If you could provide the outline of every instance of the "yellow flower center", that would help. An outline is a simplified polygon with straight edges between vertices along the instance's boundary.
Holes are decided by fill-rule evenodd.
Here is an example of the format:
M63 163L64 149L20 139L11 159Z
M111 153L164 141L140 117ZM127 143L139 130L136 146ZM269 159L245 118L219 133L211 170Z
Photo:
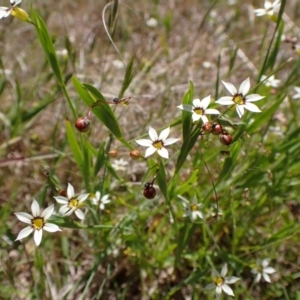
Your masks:
M243 94L236 94L235 96L234 94L233 100L236 104L241 105L245 103L245 100Z
M197 114L202 115L204 115L204 110L202 108L196 107L192 110Z
M40 217L37 217L32 220L32 225L35 230L39 230L43 228L44 224L44 219Z
M214 281L217 286L222 286L224 282L224 278L220 277L218 277L214 279Z
M191 210L193 211L197 211L198 210L198 206L196 204L192 204L194 205L191 205Z
M79 201L75 198L71 198L73 199L69 200L69 204L68 204L70 208L75 208L76 210L79 206Z
M157 149L159 149L159 150L163 148L163 146L164 146L162 141L160 140L153 142L153 146Z

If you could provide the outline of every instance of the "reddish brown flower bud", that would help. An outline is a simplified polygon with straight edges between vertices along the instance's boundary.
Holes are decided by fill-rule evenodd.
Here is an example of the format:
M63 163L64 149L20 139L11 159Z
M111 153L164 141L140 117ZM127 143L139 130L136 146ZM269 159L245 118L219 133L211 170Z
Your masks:
M59 190L58 193L60 196L67 197L67 192L64 190Z
M231 135L226 133L222 134L220 134L219 137L220 142L225 145L227 145L227 146L231 144L233 139Z
M130 157L135 160L139 159L141 156L140 151L136 149L134 151L133 149L130 153Z
M207 122L203 124L201 128L202 128L203 132L208 133L209 133L213 130L212 129L213 124L211 122Z
M218 135L222 133L222 126L219 124L213 124L212 127L212 134L217 135Z
M116 149L111 149L113 150L110 150L108 154L109 154L109 156L113 158L118 156L116 155L118 154Z
M144 197L148 199L153 199L156 195L156 189L154 188L152 183L145 183L143 193Z
M76 120L75 125L76 129L79 131L83 133L88 131L89 130L90 120L86 117L80 117Z

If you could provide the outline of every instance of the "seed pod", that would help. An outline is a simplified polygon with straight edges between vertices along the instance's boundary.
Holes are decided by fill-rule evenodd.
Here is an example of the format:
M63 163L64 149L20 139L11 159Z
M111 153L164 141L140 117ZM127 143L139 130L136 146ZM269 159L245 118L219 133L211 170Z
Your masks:
M156 195L156 189L154 188L152 183L145 183L143 193L144 197L148 199L153 199Z
M140 151L136 149L131 151L130 152L130 157L135 160L139 159L141 157L140 152Z
M75 126L78 131L83 133L88 131L89 130L90 120L86 117L80 117L76 120L75 125Z
M204 123L201 127L203 131L203 132L208 133L209 133L213 130L212 129L213 124L211 122L208 122Z
M109 156L113 158L117 157L117 153L118 154L116 149L111 149L113 150L110 150L108 154L109 154Z
M212 127L212 134L217 135L218 135L222 133L222 126L219 124L213 124Z
M219 137L220 142L225 145L227 145L227 146L231 144L233 139L231 135L226 133L222 134L220 134Z

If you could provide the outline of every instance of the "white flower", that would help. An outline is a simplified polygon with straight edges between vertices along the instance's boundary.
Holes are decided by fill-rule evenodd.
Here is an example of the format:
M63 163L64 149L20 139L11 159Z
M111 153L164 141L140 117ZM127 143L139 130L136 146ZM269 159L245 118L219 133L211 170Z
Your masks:
M300 97L300 87L294 87L294 91L297 93L293 95L292 98L295 99L299 99Z
M29 17L27 13L22 9L17 7L17 5L21 3L22 0L10 0L11 7L5 7L1 6L0 9L0 19L7 17L11 14L15 17L23 21L28 21L29 19Z
M261 261L259 260L257 260L255 268L254 268L250 271L256 276L254 280L255 283L258 283L261 279L263 277L265 281L271 283L271 280L269 274L272 274L277 271L272 267L268 267L270 260L271 259L265 259Z
M67 193L67 197L62 196L58 196L54 197L57 202L64 205L60 206L59 213L60 214L64 216L70 216L74 211L76 215L79 219L83 220L84 218L84 213L79 209L83 206L83 202L88 198L89 194L90 193L84 194L82 194L76 197L75 198L75 194L73 186L69 183L68 184Z
M190 217L190 218L192 222L196 220L197 218L198 217L202 219L204 218L203 213L198 209L203 205L199 203L197 203L197 199L195 196L191 205L188 200L180 195L177 196L182 200L182 203L186 211L184 215L184 217Z
M98 190L92 197L89 198L92 200L93 205L98 205L99 203L99 207L102 211L103 210L105 209L105 205L109 203L110 202L112 201L109 199L109 195L104 195L101 199L101 194Z
M268 86L276 88L280 85L280 81L279 79L275 79L275 76L273 75L271 76L267 79L266 80L267 76L263 75L262 76L260 81L262 81L260 82L265 81L263 82L265 86Z
M114 160L113 164L112 165L113 168L117 171L126 171L126 167L128 166L128 162L123 159L124 158L122 158L118 160Z
M241 279L237 277L225 277L227 273L228 269L227 268L227 264L226 262L221 271L221 274L214 270L212 270L212 277L213 283L210 284L205 287L204 290L210 290L216 288L216 300L220 299L220 298L222 291L231 296L234 296L233 290L228 286L228 284L232 284Z
M203 123L207 123L208 122L208 118L204 115L207 114L220 114L220 112L218 110L214 109L207 109L210 103L210 96L206 96L202 101L199 99L194 99L193 101L193 105L185 104L184 104L177 106L180 109L193 113L192 116L193 122L197 121L201 118Z
M257 94L245 95L249 92L250 88L250 79L248 78L244 80L240 86L238 92L237 90L232 83L222 81L222 82L227 90L234 96L232 97L229 96L223 97L216 101L216 103L224 105L236 105L236 110L240 118L242 117L244 113L244 109L246 109L253 112L261 112L261 111L257 106L250 102L252 102L257 101L263 99L264 97Z
M167 138L169 135L170 131L170 127L167 128L162 131L158 137L158 135L155 129L153 129L150 125L149 132L149 136L151 140L144 139L136 140L137 143L142 146L147 147L148 147L146 150L145 157L147 157L151 155L157 151L157 152L161 157L166 158L168 159L169 155L167 149L164 147L170 145L178 141L180 139L171 138Z
M258 16L262 16L267 15L271 16L277 13L278 13L279 8L281 4L281 1L279 0L275 0L272 4L270 1L266 0L264 4L264 8L259 9L255 9L254 11L257 17Z
M155 18L151 18L147 20L146 25L151 28L155 28L158 24L158 22Z
M20 231L16 240L19 240L24 238L31 234L34 230L34 240L37 246L41 243L43 231L44 230L51 232L62 231L57 225L46 222L54 212L54 205L52 205L47 208L40 214L40 208L38 202L34 199L31 207L32 215L24 212L15 213L15 214L19 220L30 225Z

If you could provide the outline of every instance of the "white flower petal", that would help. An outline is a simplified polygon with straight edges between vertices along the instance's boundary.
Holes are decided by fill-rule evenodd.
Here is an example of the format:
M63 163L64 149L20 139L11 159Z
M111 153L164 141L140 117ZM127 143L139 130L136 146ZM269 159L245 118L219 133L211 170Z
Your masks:
M77 200L81 203L85 201L89 196L89 193L85 193L87 194L82 194L77 197Z
M166 140L170 133L170 127L169 127L165 129L160 133L160 134L158 139L164 142Z
M158 135L155 129L150 126L149 129L149 136L152 141L154 141L158 140Z
M239 89L238 93L244 95L244 96L249 92L250 88L250 78L248 77L247 79L243 81L239 88Z
M235 103L232 98L233 97L226 96L225 97L221 97L219 100L215 101L217 103L223 105L231 105L235 104Z
M142 146L147 147L148 147L152 146L153 142L153 141L146 139L138 139L140 140L135 140L136 142L137 143Z
M224 282L227 284L232 284L238 281L239 279L240 281L240 278L232 276L228 277L226 277Z
M43 233L43 232L42 228L41 230L35 230L34 235L34 240L37 246L39 246L41 242Z
M31 224L31 220L34 218L29 214L24 212L19 212L21 213L14 213L19 220L25 223L30 224Z
M152 146L148 148L147 148L145 153L145 157L148 157L155 153L157 150L158 149Z
M263 269L263 273L272 274L276 272L276 270L272 267L266 267Z
M62 231L56 224L48 223L46 223L43 228L43 230L50 232L53 232Z
M211 274L212 278L216 278L220 277L220 275L216 270L212 269L211 272Z
M68 184L67 191L67 195L68 199L72 199L75 195L74 188L69 182Z
M73 210L69 207L67 206L69 205L64 205L60 207L59 212L60 215L65 215L69 213L70 211L72 212Z
M192 103L193 103L193 107L195 108L196 107L197 108L202 107L202 104L200 99L194 99Z
M40 215L40 208L38 202L34 199L32 204L31 207L33 217L36 217Z
M261 273L257 273L256 278L255 276L254 282L256 283L260 282L262 274L261 276Z
M201 118L203 123L204 123L204 124L208 122L208 118L204 115L200 115Z
M233 84L229 82L226 82L222 81L222 82L227 90L233 95L235 95L237 92L237 90Z
M266 273L263 272L262 275L265 281L269 283L271 283L271 281L270 276Z
M34 230L31 226L27 226L29 227L26 227L20 231L16 239L16 241L24 238L30 235Z
M250 94L252 95L247 95L245 98L247 103L248 102L252 102L260 100L264 98L265 98L265 96L261 96L257 94Z
M42 219L43 217L45 221L50 218L51 214L52 215L54 211L54 204L52 204L52 205L46 208L41 215Z
M246 103L242 106L244 106L244 108L252 112L256 112L258 113L262 111L254 104L252 103Z
M221 277L225 277L228 271L227 263L226 262L222 268L221 273L220 272Z
M97 201L99 201L101 198L101 193L98 191L96 191L95 196Z
M201 116L200 114L194 113L193 112L192 117L193 122L198 122L196 121L200 120Z
M183 104L176 107L178 108L185 111L192 112L193 112L193 106L192 106L188 104Z
M157 151L160 156L167 159L169 158L168 150L167 149L163 147L162 149L158 149Z
M54 196L55 200L60 204L68 204L69 200L65 197L61 196Z
M220 114L220 112L216 109L206 109L205 112L205 114Z
M244 115L244 105L236 105L236 110L240 118Z
M75 214L79 219L84 220L84 214L80 209L76 209L75 212Z
M105 204L101 202L99 206L100 210L104 210L105 208Z
M261 265L264 269L265 268L269 265L270 261L270 259L268 258L264 259L263 259L261 263ZM258 265L260 261L258 259Z
M178 140L179 142L179 139L173 138L169 138L165 140L164 143L165 146L173 144L177 142Z
M201 102L203 110L207 110L206 109L209 105L211 100L210 97L210 95L202 99L202 102Z
M7 17L11 14L12 9L7 7L2 7L1 5L0 10L0 19Z
M223 284L222 286L222 290L227 294L231 296L234 296L233 290L226 284Z
M264 9L255 9L254 12L256 15L257 16L262 16L267 14L266 10Z
M14 7L21 3L23 1L21 0L10 0L10 4Z
M216 289L216 300L220 299L220 298L222 291L222 286L217 286Z

